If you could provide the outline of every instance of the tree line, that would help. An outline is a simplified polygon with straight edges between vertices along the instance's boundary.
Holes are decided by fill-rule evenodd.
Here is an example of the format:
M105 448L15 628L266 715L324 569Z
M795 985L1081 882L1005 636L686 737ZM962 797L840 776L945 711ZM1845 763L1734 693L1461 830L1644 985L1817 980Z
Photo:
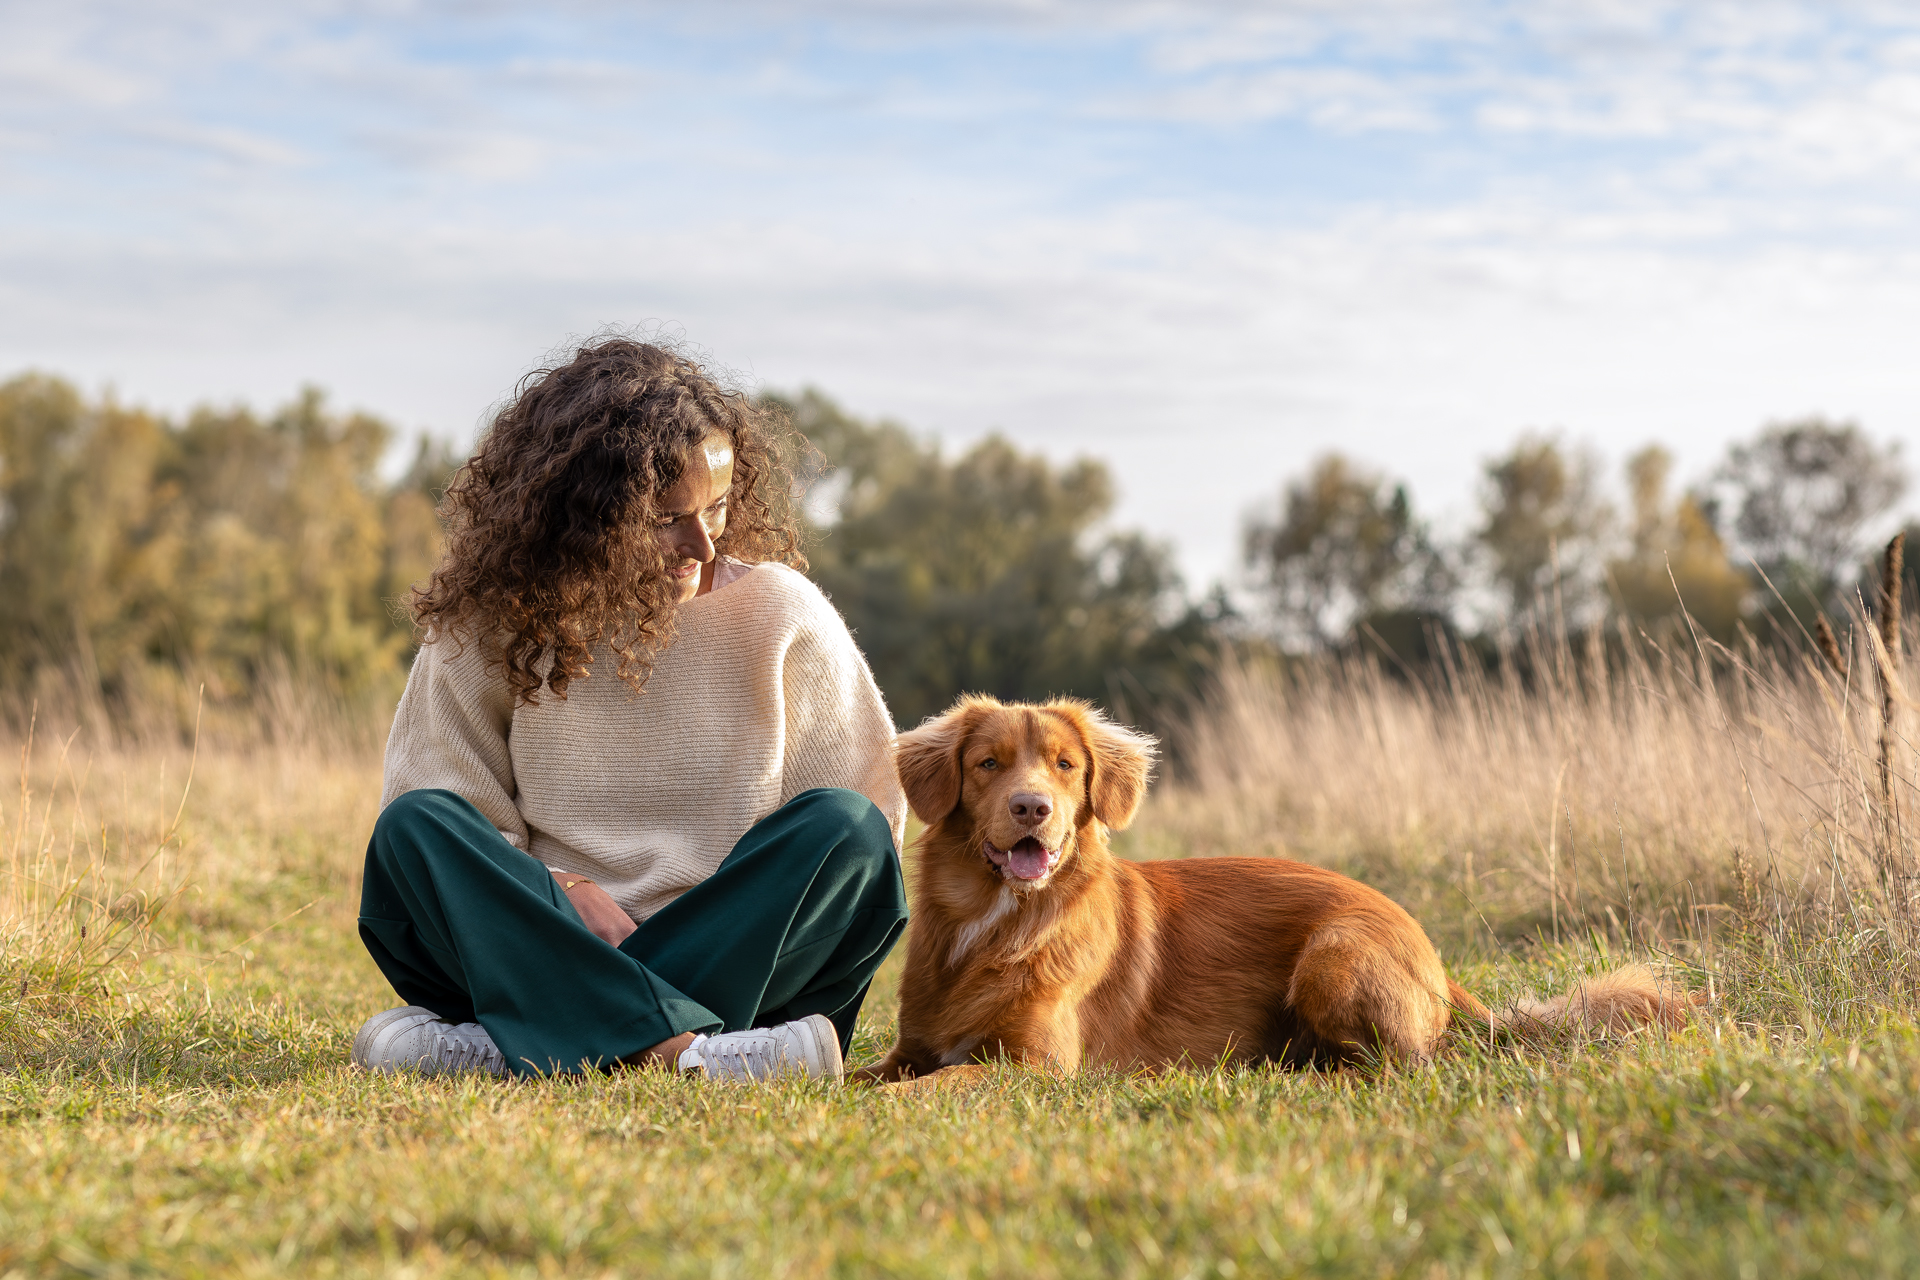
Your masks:
M1438 635L1471 642L1551 615L1576 629L1625 619L1637 626L1671 626L1682 607L1710 635L1775 625L1788 613L1843 604L1874 533L1906 489L1898 452L1847 423L1807 420L1768 427L1691 488L1674 490L1671 455L1650 445L1627 462L1624 506L1608 502L1598 459L1555 438L1531 435L1485 465L1476 524L1448 540L1417 513L1407 486L1340 454L1323 456L1245 522L1243 579L1196 600L1175 570L1170 547L1109 524L1114 480L1097 459L1055 465L996 434L954 455L897 423L860 421L810 390L777 400L819 452L805 469L812 574L850 622L900 723L910 725L967 689L1023 698L1068 693L1091 697L1135 721L1151 721L1195 688L1225 645L1285 655L1373 646L1416 664ZM444 444L424 441L397 478L382 468L398 434L375 416L335 411L311 388L272 413L204 406L176 420L83 393L58 377L27 373L0 385L0 690L13 710L80 689L109 709L204 686L210 700L244 700L272 677L316 682L372 710L395 697L416 644L404 600L441 552L437 499L460 460Z
M348 695L387 696L412 647L411 630L392 604L430 570L441 546L434 499L453 463L427 446L397 483L382 479L379 466L396 438L390 426L366 414L334 414L313 389L266 417L246 409L202 407L176 422L104 396L90 401L63 379L29 373L0 385L0 686L13 704L72 702L76 683L112 704L202 684L214 701L245 696L267 672L292 670L328 682Z
M1820 615L1873 606L1880 574L1866 540L1893 532L1890 516L1909 483L1897 443L1875 441L1856 424L1813 417L1767 425L1752 439L1732 444L1716 468L1685 489L1673 485L1674 456L1661 445L1648 444L1625 460L1623 505L1608 500L1600 459L1555 437L1531 434L1482 466L1475 522L1452 540L1439 538L1415 512L1406 486L1339 454L1324 455L1245 525L1244 556L1271 636L1290 649L1325 650L1395 638L1412 654L1435 632L1484 641L1494 634L1548 621L1573 631L1619 622L1657 634L1689 621L1693 629L1725 644L1743 627L1762 640L1775 640Z

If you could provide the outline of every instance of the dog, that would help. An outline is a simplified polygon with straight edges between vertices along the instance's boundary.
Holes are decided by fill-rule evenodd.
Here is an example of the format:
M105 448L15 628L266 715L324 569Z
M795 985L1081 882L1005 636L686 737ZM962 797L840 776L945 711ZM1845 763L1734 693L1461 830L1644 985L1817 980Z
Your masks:
M1417 1064L1433 1056L1456 1010L1491 1027L1680 1028L1692 1004L1636 965L1588 982L1564 997L1497 1015L1447 976L1431 941L1409 913L1375 889L1332 871L1285 859L1234 857L1131 863L1111 854L1107 832L1126 828L1143 801L1155 756L1155 740L1113 723L1086 702L1069 699L1014 705L972 695L898 739L896 765L909 805L926 826L916 843L917 875L895 1045L883 1060L855 1074L864 1082L897 1082L998 1058L1066 1072L1088 1064L1128 1072L1222 1063L1336 1066L1387 1060Z

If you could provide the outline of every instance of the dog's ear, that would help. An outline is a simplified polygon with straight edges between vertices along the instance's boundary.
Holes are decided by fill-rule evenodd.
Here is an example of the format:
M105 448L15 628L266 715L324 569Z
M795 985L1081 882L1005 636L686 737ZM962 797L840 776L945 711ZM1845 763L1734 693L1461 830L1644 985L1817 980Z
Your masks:
M1089 800L1094 816L1111 830L1124 829L1133 819L1143 801L1157 752L1157 741L1152 737L1114 723L1094 707L1082 707L1080 725L1090 753Z
M960 748L980 709L972 699L964 699L945 712L896 737L895 767L910 808L929 827L945 819L959 803L961 787Z

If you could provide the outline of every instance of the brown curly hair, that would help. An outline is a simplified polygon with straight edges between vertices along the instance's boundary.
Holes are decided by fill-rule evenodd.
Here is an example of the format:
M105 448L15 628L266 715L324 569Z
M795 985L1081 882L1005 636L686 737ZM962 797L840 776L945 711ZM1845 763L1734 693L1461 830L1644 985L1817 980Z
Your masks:
M676 598L655 532L656 498L679 482L689 450L715 432L731 437L735 458L729 518L715 551L749 562L777 561L805 571L790 458L808 447L778 408L723 388L691 360L666 346L607 336L580 345L568 363L528 373L446 492L440 511L449 526L446 553L426 586L413 589L412 611L429 644L450 633L481 640L489 663L501 669L517 704L534 704L543 685L564 701L569 683L588 673L594 645L604 641L618 660L617 675L637 693L645 687L655 654L675 636Z

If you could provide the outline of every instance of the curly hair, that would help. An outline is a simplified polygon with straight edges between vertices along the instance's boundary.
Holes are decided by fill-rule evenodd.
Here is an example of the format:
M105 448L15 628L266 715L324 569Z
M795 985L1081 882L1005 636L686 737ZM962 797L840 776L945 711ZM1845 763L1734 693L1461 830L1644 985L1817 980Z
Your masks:
M676 596L655 531L657 497L679 482L690 449L715 432L731 437L735 457L729 519L715 551L749 562L777 561L805 571L789 457L807 445L778 408L723 388L692 361L667 347L608 336L582 344L567 363L527 374L447 490L439 512L448 525L447 550L427 585L412 591L413 616L430 643L450 634L479 639L511 689L515 705L536 703L543 685L564 701L570 682L586 677L596 644L605 643L617 659L617 675L637 693L644 689L656 654L675 636Z

